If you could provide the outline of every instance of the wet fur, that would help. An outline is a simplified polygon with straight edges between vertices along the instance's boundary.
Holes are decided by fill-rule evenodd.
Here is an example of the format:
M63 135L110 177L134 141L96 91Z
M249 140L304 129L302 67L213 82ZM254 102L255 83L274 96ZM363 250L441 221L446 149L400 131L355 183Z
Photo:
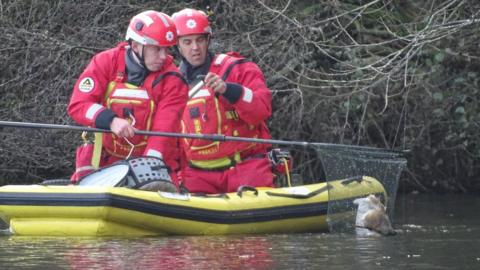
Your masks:
M370 195L366 197L354 200L354 204L357 204L358 206L356 218L356 230L357 234L369 236L370 235L394 235L395 231L392 226L386 211L386 208L377 197L373 195Z
M175 185L169 182L163 181L154 181L140 187L139 189L141 190L148 191L153 191L155 192L160 191L173 193L177 193L178 191Z

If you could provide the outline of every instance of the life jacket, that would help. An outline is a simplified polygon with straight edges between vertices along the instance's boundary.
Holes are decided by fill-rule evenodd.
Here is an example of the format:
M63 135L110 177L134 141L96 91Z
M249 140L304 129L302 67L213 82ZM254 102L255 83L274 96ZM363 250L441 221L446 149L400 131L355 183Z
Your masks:
M203 134L215 134L229 136L235 136L253 138L258 138L260 134L258 126L250 125L240 119L237 113L232 105L222 97L215 94L211 88L203 87L194 94L187 104L182 117L182 132L186 133ZM192 167L207 169L212 169L227 168L241 161L244 152L255 147L256 144L250 142L214 141L186 138L183 140L185 153L187 160ZM218 74L225 82L234 66L246 62L246 59L226 54L221 54L216 56L211 66L209 71Z
M116 78L108 84L103 105L107 108L111 110L119 117L127 119L139 130L151 130L153 116L155 109L155 103L152 97L152 91L151 87L155 76L147 76L142 86L137 86L125 82L125 53L119 53L117 67ZM112 133L102 135L102 146L109 154L117 157L124 158L129 155L133 144L134 148L131 155L136 156L142 155L147 144L148 136L136 135L126 141L124 138L120 138Z
M130 120L136 129L150 131L154 125L154 116L157 109L156 99L159 94L154 91L154 86L161 82L164 78L170 75L181 77L178 72L168 70L147 75L142 86L136 86L126 82L125 69L126 65L125 60L125 48L123 45L112 62L114 76L106 86L101 102L103 106L111 110L119 117ZM84 138L84 144L77 149L76 162L76 170L71 178L73 182L77 181L83 176L94 170L129 156L134 157L138 157L144 155L147 144L151 142L148 136L140 135L136 135L127 140L118 137L112 133L94 133L93 144L91 139ZM166 161L173 155L169 153ZM130 143L134 146L133 151Z

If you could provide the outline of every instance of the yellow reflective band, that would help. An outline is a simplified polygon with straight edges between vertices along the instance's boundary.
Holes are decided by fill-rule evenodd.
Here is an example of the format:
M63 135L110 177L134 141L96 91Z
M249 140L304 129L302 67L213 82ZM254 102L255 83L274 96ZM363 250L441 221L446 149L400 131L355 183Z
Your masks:
M237 120L239 119L238 115L236 111L226 111L225 113L226 119L231 120Z
M240 152L236 152L233 157L234 158L227 157L211 160L191 160L189 161L191 165L196 168L205 169L218 169L225 168L233 166L237 163L241 162Z
M236 152L234 155L234 159L237 163L241 161L241 159L240 152Z
M107 87L107 89L105 93L104 100L107 101L116 84L116 83L112 81L112 82L109 83Z
M194 127L195 131L193 131L197 134L201 134L201 124L199 120L198 119L194 119Z
M215 97L214 102L215 100L215 104L217 116L218 121L217 132L219 134L221 134L222 130L221 131L222 123L222 116L219 107L220 106L219 101L217 97Z
M108 104L108 108L110 108L112 103L123 104L141 104L142 102L138 100L129 100L119 99L111 98L113 99L109 99Z
M102 143L103 135L102 133L95 133L94 142L94 146L93 150L92 161L91 165L96 169L100 168L99 167L101 154L102 147Z
M193 165L193 167L204 169L214 169L225 168L233 165L233 163L231 159L227 158L220 158L222 159L208 160L190 160L191 165Z

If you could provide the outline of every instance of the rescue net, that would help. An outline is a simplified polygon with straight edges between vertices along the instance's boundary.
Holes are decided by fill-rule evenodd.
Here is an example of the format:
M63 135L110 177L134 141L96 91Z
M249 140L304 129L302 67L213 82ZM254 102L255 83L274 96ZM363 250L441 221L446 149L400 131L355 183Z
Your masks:
M295 186L298 185L346 179L345 183L354 183L362 180L362 176L369 176L378 180L383 186L387 194L387 198L380 198L387 208L387 212L392 222L393 220L394 208L400 176L406 166L407 162L402 153L385 149L365 148L354 146L334 144L330 145L326 144L311 144L307 147L293 146L289 149L293 157L293 171L291 175L291 184ZM355 198L350 196L349 200L337 199L345 196L345 190L337 189L329 189L328 220L330 231L339 232L346 232L354 230L357 206L353 202Z
M391 221L393 218L394 208L400 176L407 164L407 162L402 153L381 149L364 149L344 147L327 147L322 145L316 147L317 154L321 161L323 173L327 182L342 179L347 179L346 184L357 181L362 181L362 176L369 176L377 179L383 186L387 194L387 198L381 198L387 209L388 214ZM333 188L329 190L329 199L327 219L330 231L339 232L344 232L353 231L355 227L356 211L357 207L352 201L356 198L335 200L345 195L337 193L338 189Z

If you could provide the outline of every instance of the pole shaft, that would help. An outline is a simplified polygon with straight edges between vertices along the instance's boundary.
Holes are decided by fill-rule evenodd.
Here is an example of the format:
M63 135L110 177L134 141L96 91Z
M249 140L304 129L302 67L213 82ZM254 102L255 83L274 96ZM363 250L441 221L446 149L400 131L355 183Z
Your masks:
M183 138L199 139L215 141L233 141L280 145L301 146L305 147L310 146L316 146L333 149L347 149L365 151L363 152L379 153L395 156L400 156L403 154L397 151L386 149L363 146L337 144L313 142L297 141L292 141L269 139L250 138L229 136L214 134L199 134L166 132L137 130L135 133L137 135L170 137ZM112 130L80 126L39 123L25 122L0 121L0 126L8 127L23 128L54 129L60 130L81 131L107 133L112 133Z

